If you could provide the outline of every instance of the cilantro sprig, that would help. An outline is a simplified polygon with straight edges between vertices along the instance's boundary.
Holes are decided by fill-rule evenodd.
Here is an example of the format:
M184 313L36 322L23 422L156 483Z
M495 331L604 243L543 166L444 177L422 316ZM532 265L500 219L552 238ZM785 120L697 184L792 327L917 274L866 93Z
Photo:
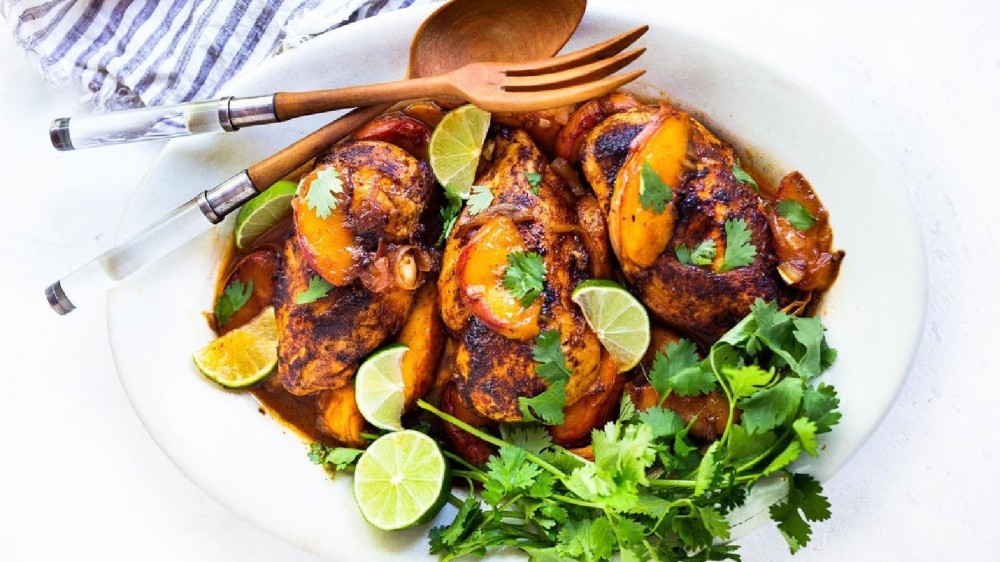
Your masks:
M295 303L301 305L312 303L328 295L333 285L318 275L315 275L311 277L306 289L295 296Z
M639 203L645 209L649 210L658 215L663 213L667 203L671 201L673 195L671 187L667 184L650 164L648 160L643 162L640 175Z
M331 211L337 208L338 202L337 196L344 193L343 182L338 171L332 167L324 167L319 169L316 178L311 181L304 197L307 207L315 212L318 218L325 219L330 215ZM300 195L303 185L299 184Z
M483 468L462 463L452 472L483 492L451 500L460 509L451 523L430 530L431 552L446 560L516 547L535 560L665 560L678 561L739 560L735 544L719 544L731 536L728 514L745 502L750 489L765 476L778 477L788 485L788 496L769 511L793 553L809 542L810 524L830 517L829 505L818 482L808 475L792 473L789 466L803 454L819 454L818 435L829 431L839 419L837 394L831 386L814 382L835 358L818 320L787 315L771 303L757 301L743 320L700 357L694 344L684 339L660 351L649 377L660 395L696 393L712 388L727 398L731 409L723 436L706 448L699 448L687 435L690 428L675 412L658 405L640 412L625 395L619 418L592 433L593 461L584 460L553 444L543 427L535 425L502 428L499 437L455 418L420 400L422 409L494 445L498 451ZM569 375L555 331L541 334L534 349L539 375L559 384Z
M225 287L222 295L220 295L215 304L214 310L217 327L222 327L228 322L230 318L248 302L253 293L254 284L252 279L245 284L236 279Z
M722 264L719 268L719 272L724 272L751 264L756 256L757 249L751 242L751 235L747 227L745 219L738 218L736 219L727 219L724 224L724 229L726 237L725 251Z
M537 375L548 384L548 388L540 394L530 398L522 397L518 399L520 409L525 421L535 421L548 425L558 425L564 422L565 388L571 373L561 346L561 336L558 330L553 329L540 332L532 349L534 359L537 363L535 369Z
M522 307L529 307L543 291L546 269L542 257L534 252L515 251L507 255L508 263L502 282L503 286L516 298L520 300Z

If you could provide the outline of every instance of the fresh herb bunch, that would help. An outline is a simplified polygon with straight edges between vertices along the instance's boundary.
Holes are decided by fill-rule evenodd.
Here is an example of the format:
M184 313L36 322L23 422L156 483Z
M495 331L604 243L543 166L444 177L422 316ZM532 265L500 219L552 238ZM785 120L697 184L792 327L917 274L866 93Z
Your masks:
M693 424L684 424L679 415L660 405L638 412L626 394L617 419L592 433L593 463L553 444L545 428L534 423L502 427L498 437L471 426L420 400L419 407L499 448L484 467L474 467L450 452L454 474L482 492L451 500L459 508L451 524L430 530L430 550L444 561L468 555L482 556L496 549L519 548L533 561L612 560L617 552L623 562L739 560L736 545L726 544L732 526L725 516L744 503L752 487L762 479L782 479L788 486L787 499L770 507L770 513L793 553L810 541L810 523L829 518L829 504L818 481L808 475L790 473L789 466L803 454L819 455L818 435L828 432L839 421L838 398L833 387L814 380L833 363L837 353L828 346L819 319L794 317L779 310L775 304L757 300L748 315L699 358L694 343L682 340L659 351L648 378L661 397L719 391L729 400L729 416L723 435L709 446L698 447L687 435ZM313 449L313 461L349 470L356 450Z

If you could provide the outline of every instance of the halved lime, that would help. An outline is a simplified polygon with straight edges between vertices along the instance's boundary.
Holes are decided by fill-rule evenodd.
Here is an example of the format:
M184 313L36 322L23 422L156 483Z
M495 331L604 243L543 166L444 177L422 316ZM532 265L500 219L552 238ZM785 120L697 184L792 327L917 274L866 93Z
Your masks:
M275 370L278 360L277 348L278 340L274 309L268 306L256 317L244 326L233 330L214 340L193 354L193 360L200 371L211 380L227 388L245 388L263 380Z
M650 321L646 310L642 303L618 283L606 280L588 280L578 285L572 295L572 300L580 306L588 323L617 364L620 373L630 369L641 361L650 343Z
M359 367L355 381L356 402L363 417L370 423L378 428L395 431L403 429L401 423L404 405L404 386L402 368L402 356L410 348L402 344L393 344L374 351Z
M470 104L458 107L446 114L434 129L428 147L430 165L438 181L441 185L465 199L469 197L483 145L490 123L490 114Z
M246 203L240 210L237 216L234 237L237 248L243 249L259 236L291 214L291 200L297 191L297 183L286 180L281 180Z
M440 449L433 439L422 433L412 430L404 430L384 435L372 443L359 458L354 473L354 496L365 521L382 530L397 530L428 522L436 515L446 500L450 489L450 470Z

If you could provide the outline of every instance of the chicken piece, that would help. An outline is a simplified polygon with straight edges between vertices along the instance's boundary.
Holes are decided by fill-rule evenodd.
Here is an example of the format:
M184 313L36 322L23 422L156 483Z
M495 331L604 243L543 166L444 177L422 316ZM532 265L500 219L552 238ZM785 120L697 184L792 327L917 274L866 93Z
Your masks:
M562 348L572 374L566 386L566 405L570 405L584 396L598 375L602 346L571 299L572 288L590 276L590 258L580 232L572 195L562 178L553 171L528 134L520 130L500 129L494 140L493 160L475 184L488 187L495 197L490 207L473 216L466 209L460 216L447 241L438 285L444 323L459 346L456 355L456 388L468 407L479 416L496 421L511 422L523 420L517 398L534 396L545 390L547 384L536 375L532 353L533 335L553 328L560 332ZM544 292L526 308L507 295L501 283L507 265L496 259L505 249L518 248L541 255L545 268ZM541 181L533 187L527 174L541 174ZM529 309L538 304L537 320L530 309L520 314L520 308ZM473 242L481 246L465 251ZM499 233L480 236L480 231ZM512 325L523 322L522 329Z
M309 303L299 304L295 299L307 290L315 273L306 262L297 238L293 235L285 244L283 269L276 296L276 316L279 338L279 360L278 377L289 392L301 395L324 389L338 388L348 383L356 371L359 361L381 344L386 338L400 329L406 319L414 299L413 291L393 285L378 293L369 290L357 282L344 287L332 287L327 295Z
M706 341L718 338L744 316L757 297L783 306L792 300L792 291L781 281L776 268L778 262L765 203L752 188L734 178L735 152L688 114L666 106L654 116L637 111L615 114L594 128L585 139L581 152L583 173L600 200L607 200L606 206L611 244L629 285L658 319ZM743 220L755 251L751 263L721 271L727 243L725 231L726 221ZM642 176L646 167L651 168L673 193L660 210L643 199L644 182ZM709 265L682 264L677 257L677 247L693 248L710 239L715 247L714 259ZM643 119L647 124L639 131Z
M345 386L355 372L358 362L403 326L425 273L437 265L432 252L420 242L422 231L420 222L435 183L428 166L398 146L383 141L353 139L338 144L316 159L315 168L300 181L300 193L292 200L294 231L285 244L282 273L275 298L279 340L279 379L290 392L298 395ZM385 138L413 138L418 123L409 118L398 116L376 122L367 133ZM333 285L324 295L311 288L322 279ZM300 296L308 291L316 299L300 301Z
M627 93L621 92L613 92L607 95L586 102L570 115L564 126L560 130L555 141L555 155L575 165L580 161L580 153L586 134L595 127L612 115L633 110L639 110L650 114L649 108Z

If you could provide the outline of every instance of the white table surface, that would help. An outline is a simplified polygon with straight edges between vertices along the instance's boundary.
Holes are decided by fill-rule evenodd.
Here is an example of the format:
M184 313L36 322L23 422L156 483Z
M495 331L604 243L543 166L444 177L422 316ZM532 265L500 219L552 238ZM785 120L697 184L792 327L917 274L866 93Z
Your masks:
M995 347L1000 308L995 293L1000 275L1000 195L1000 4L992 1L909 1L800 3L790 0L752 2L728 1L668 3L677 20L710 27L715 35L749 52L780 60L784 69L825 91L882 146L911 194L921 224L928 261L929 299L922 341L904 390L880 427L849 464L825 486L834 507L832 520L816 525L812 543L794 561L999 560L991 539L1000 527L995 397L1000 393L1000 355ZM0 349L5 381L0 387L0 560L303 561L319 560L244 522L198 490L171 463L141 426L119 383L109 352L103 303L60 318L50 310L41 293L46 285L111 246L127 199L163 145L153 144L62 154L50 147L46 131L50 118L86 111L74 92L45 83L5 31L0 37L0 233L7 255L0 266L0 294L7 298L0 321ZM767 527L742 540L744 561L791 560L777 530Z

